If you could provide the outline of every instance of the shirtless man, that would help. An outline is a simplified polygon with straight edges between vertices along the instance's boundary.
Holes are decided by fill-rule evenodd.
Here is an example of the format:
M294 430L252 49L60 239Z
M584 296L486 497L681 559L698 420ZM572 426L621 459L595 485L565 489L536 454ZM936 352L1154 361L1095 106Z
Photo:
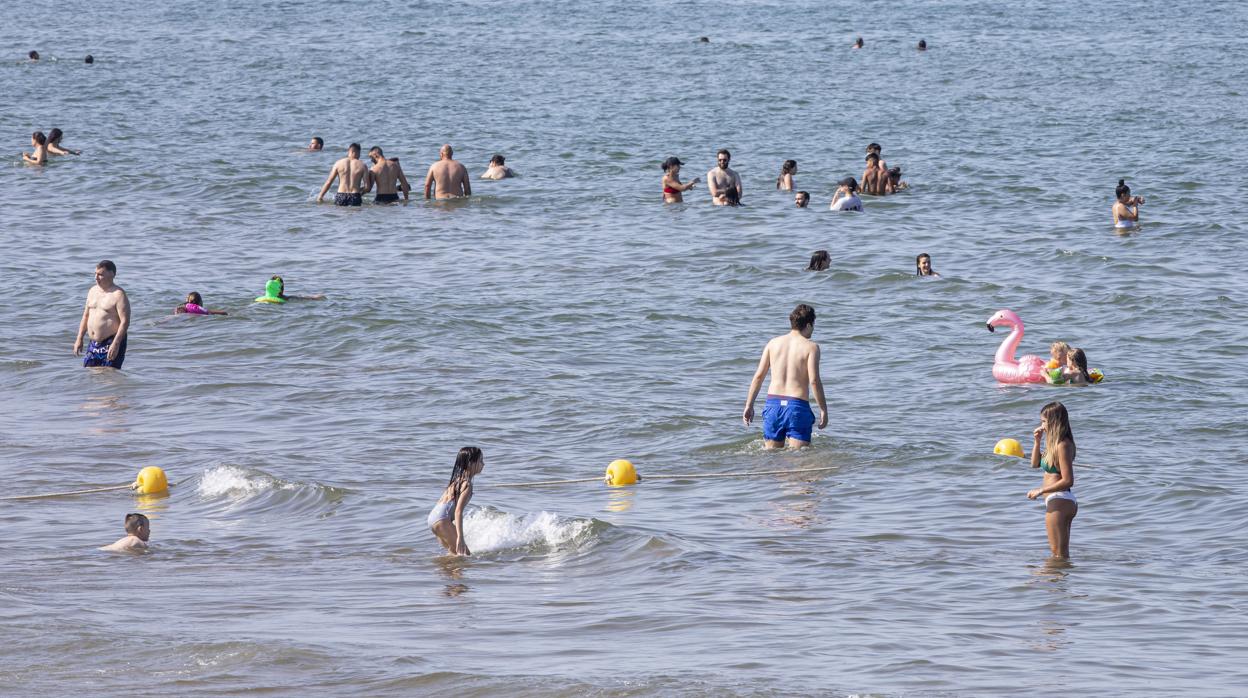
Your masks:
M471 186L468 172L466 167L452 158L453 152L451 145L447 144L440 149L440 160L431 165L425 180L424 189L425 199L435 198L443 199L471 196Z
M84 367L99 366L121 369L125 357L128 329L130 322L130 305L125 290L113 283L117 269L111 260L102 260L95 269L96 285L90 288L73 347L75 357L82 352L84 333L89 334L90 339L83 363Z
M404 203L409 201L410 186L402 170L397 158L386 159L380 146L375 146L370 149L368 156L373 164L370 168L365 194L376 185L375 204L386 204L398 202L398 195L397 191L401 189Z
M307 149L310 152L318 152L322 150L324 145L323 139L320 137L313 137L311 140Z
M124 528L127 535L114 543L100 548L100 550L112 552L139 552L148 548L147 542L150 536L150 523L146 515L135 513L128 513L124 520Z
M335 179L339 179L338 192L335 197L334 204L340 206L361 206L364 187L364 180L369 171L363 162L359 160L360 146L357 142L349 145L347 157L340 159L334 164L328 177L318 195L316 201L321 204L326 193Z
M735 189L735 200L738 204L743 192L739 174L728 167L731 157L730 151L722 149L717 152L717 166L708 172L706 179L713 203L717 205L728 205L732 203L725 192L730 188Z
M486 171L480 177L481 179L498 180L514 177L515 172L505 165L505 159L503 155L499 154L495 154L490 161Z
M828 416L824 392L819 372L820 350L818 345L810 340L815 320L815 311L810 305L800 304L790 314L790 333L773 338L766 345L751 383L743 415L744 424L748 427L754 416L754 403L763 381L770 369L771 379L763 412L765 449L781 448L787 445L800 448L809 445L815 419L808 400L810 385L814 386L815 396L821 413L818 423L820 430L826 427Z
M869 153L866 157L866 167L861 179L861 189L864 194L875 195L884 195L886 192L887 172L879 170L880 156L875 153Z

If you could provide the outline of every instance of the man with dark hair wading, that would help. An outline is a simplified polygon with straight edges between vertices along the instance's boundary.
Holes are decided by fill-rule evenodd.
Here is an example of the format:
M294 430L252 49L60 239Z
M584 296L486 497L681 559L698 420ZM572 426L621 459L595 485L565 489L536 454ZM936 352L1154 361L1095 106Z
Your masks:
M809 445L815 420L808 399L812 384L820 411L818 426L821 430L826 427L828 416L824 391L819 373L820 347L810 339L814 329L815 311L810 305L799 304L790 315L791 332L770 340L763 351L758 367L751 382L743 415L744 424L749 427L754 415L754 402L764 379L770 370L771 379L763 412L765 448L781 448L787 445L800 448Z
M321 202L335 179L339 179L338 192L335 197L334 204L340 206L360 206L362 202L362 195L364 191L364 179L369 170L359 158L361 146L357 142L349 145L347 156L335 162L328 177L315 200Z
M111 260L102 260L95 269L96 285L89 289L84 309L73 347L75 357L82 352L84 333L90 338L84 359L84 367L99 366L121 369L125 358L128 329L130 322L130 305L125 290L113 283L117 270L116 266Z

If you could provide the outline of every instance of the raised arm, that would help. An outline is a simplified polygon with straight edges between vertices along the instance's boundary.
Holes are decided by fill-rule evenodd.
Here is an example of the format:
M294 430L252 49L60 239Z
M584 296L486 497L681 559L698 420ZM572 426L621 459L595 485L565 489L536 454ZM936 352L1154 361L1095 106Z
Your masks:
M326 193L334 182L339 176L337 164L336 164L331 168L331 172L322 187L316 199L318 203L322 202Z
M819 371L821 352L820 348L817 344L809 356L807 369L815 395L816 400L820 410L820 415L818 426L821 430L826 427L828 420L828 412L824 390Z
M1041 447L1044 431L1043 425L1033 430L1033 448L1030 460L1031 468L1040 468L1041 452Z
M743 421L746 426L750 425L754 415L753 405L759 391L770 367L769 345L764 349L754 376L752 378L743 414Z

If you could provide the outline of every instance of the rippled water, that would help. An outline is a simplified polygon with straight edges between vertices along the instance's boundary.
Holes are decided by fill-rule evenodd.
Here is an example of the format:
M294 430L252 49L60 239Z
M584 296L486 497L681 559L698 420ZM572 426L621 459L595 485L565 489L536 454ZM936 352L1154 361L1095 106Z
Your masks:
M1248 680L1244 465L1248 463L1242 176L1248 10L1240 3L1039 6L1028 3L572 3L316 4L273 2L77 8L33 45L28 25L5 24L1 131L15 154L33 130L59 126L82 155L36 170L12 160L0 173L8 196L0 222L0 467L10 496L119 484L153 463L178 483L164 499L119 493L0 503L7 543L0 557L0 682L18 694L217 695L264 691L296 695L1019 695L1024 693L1241 695ZM758 353L798 301L816 306L832 422L803 453L767 453L738 415ZM470 203L342 210L311 202L330 165L352 140L398 155L415 183L445 141L475 174L499 151L523 177L475 184ZM1080 450L1071 564L1048 562L1041 505L1023 496L1040 478L1021 461L990 455L997 438L1025 437L1050 399L1068 404ZM1003 306L1029 323L1021 352L1042 354L1054 338L1082 347L1109 378L1094 389L998 386L989 373L997 341L982 323ZM83 371L69 351L93 265L113 258L135 310L125 372ZM466 526L472 559L444 559L424 523L460 445L478 443L488 458ZM658 161L674 153L701 177L720 147L732 148L747 207L713 209L699 187L682 206L661 206ZM868 141L905 169L911 191L867 202L862 216L826 212L836 179L857 173ZM651 475L835 466L824 475L505 488L500 483L596 476L618 456ZM133 509L152 515L152 553L123 559L98 552ZM1146 198L1140 231L1118 236L1109 224L1114 182L1123 176ZM795 158L814 207L800 211L772 185L783 159ZM325 292L326 302L251 305L274 272L295 292ZM229 317L167 317L190 289ZM930 251L943 281L913 278L913 255ZM832 253L829 273L800 271L817 248ZM325 154L298 152L313 134L327 139ZM51 17L60 6L35 1L25 13ZM37 66L17 61L32 47L46 57Z

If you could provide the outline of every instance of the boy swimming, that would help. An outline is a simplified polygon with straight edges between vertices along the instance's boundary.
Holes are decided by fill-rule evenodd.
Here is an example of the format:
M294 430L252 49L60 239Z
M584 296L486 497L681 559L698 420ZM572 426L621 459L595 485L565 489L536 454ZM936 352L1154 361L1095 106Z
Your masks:
M150 522L145 515L137 513L128 513L124 520L124 528L127 535L112 544L100 548L100 550L112 552L140 552L148 548L147 542L150 536Z

